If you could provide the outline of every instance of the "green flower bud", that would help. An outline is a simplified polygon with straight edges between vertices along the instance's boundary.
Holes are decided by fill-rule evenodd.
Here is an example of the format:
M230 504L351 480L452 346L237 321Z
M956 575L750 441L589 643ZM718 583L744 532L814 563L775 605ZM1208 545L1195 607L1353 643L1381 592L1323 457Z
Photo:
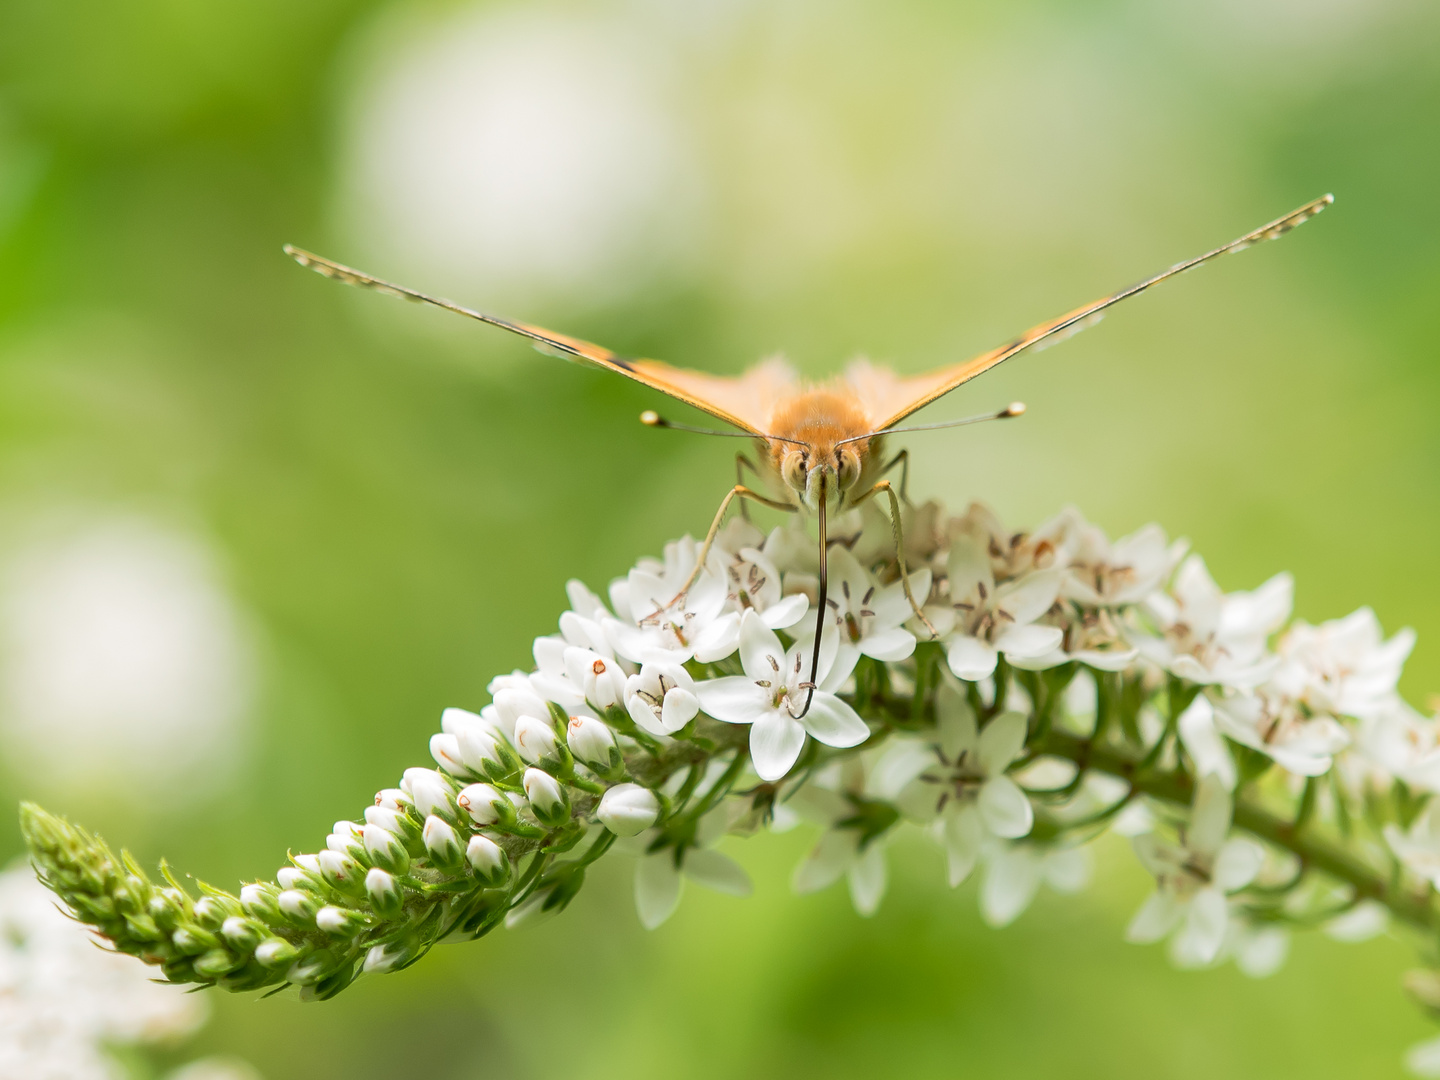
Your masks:
M255 920L233 915L222 924L221 934L227 943L239 952L252 952L266 934L266 928Z
M567 791L553 776L539 768L531 767L524 773L523 784L527 798L536 817L543 824L554 829L570 822L571 815L570 803Z
M362 832L367 853L372 861L377 867L395 873L405 873L409 868L410 860L407 850L400 838L377 825L367 824Z
M399 915L403 905L403 895L400 887L393 875L376 866L370 870L365 879L366 889L371 905L382 918L391 919Z
M492 840L481 834L471 836L465 853L466 858L479 880L488 887L494 888L503 886L509 879L511 870L510 861L505 851Z
M423 839L432 864L443 870L457 870L462 867L465 853L459 837L454 828L438 816L432 814L426 821L423 832Z
M292 944L278 937L271 937L260 943L256 948L254 954L255 958L261 965L272 969L293 963L299 955L299 950Z

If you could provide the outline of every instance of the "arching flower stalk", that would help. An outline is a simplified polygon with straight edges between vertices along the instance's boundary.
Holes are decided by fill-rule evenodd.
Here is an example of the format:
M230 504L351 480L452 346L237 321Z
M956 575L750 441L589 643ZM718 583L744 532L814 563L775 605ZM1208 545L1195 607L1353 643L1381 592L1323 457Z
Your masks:
M1440 723L1406 706L1395 687L1414 635L1405 630L1386 641L1369 609L1327 624L1289 624L1292 582L1280 574L1251 593L1222 594L1202 562L1153 526L1113 543L1072 509L1030 534L1012 532L978 504L956 518L930 503L909 513L910 580L940 637L907 615L883 520L857 513L835 524L831 566L836 585L810 712L794 717L808 691L814 557L786 525L766 536L744 521L731 521L682 606L668 594L693 569L697 547L687 537L611 585L608 602L575 581L557 633L535 641L536 670L497 677L483 708L446 710L429 749L437 767L413 768L354 819L337 822L320 849L233 893L201 883L195 896L162 866L159 880L88 832L29 804L21 819L42 879L112 947L158 967L166 980L238 991L293 984L307 997L330 998L360 975L404 968L438 942L466 940L566 906L611 845L638 857L637 901L643 923L658 926L678 904L683 880L744 895L749 877L715 842L809 819L824 830L794 880L806 892L845 878L864 915L880 906L886 882L885 846L903 829L926 829L946 852L952 886L981 868L983 914L994 924L1016 919L1042 884L1070 893L1086 881L1085 846L1110 829L1127 835L1158 887L1130 924L1131 941L1169 940L1176 962L1195 967L1235 960L1247 974L1264 974L1282 963L1291 929L1317 926L1354 941L1396 924L1433 941L1439 929ZM1440 1013L1440 972L1418 971L1405 981L1425 1007ZM1412 1068L1440 1076L1440 1042L1412 1052Z

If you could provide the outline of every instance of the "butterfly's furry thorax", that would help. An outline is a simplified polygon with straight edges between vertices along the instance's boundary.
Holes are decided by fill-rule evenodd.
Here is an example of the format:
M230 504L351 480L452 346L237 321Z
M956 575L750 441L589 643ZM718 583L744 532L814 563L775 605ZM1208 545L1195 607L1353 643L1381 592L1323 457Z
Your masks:
M768 424L772 438L765 441L766 460L786 492L803 508L816 509L824 476L827 502L839 510L847 497L871 471L881 440L866 437L874 428L864 405L849 388L819 387L805 389L777 402Z

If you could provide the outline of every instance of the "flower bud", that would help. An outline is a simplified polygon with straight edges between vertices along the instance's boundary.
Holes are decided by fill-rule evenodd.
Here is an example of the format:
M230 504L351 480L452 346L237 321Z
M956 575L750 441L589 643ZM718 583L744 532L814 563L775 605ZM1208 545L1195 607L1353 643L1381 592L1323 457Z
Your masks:
M403 894L393 875L378 867L372 869L367 873L365 881L366 890L372 906L381 917L389 919L398 916L403 904Z
M493 841L484 835L476 834L471 837L465 852L466 858L479 880L488 887L499 887L505 884L510 874L510 863L507 853Z
M384 973L394 970L411 957L413 950L407 945L396 943L376 945L367 951L362 969L366 973Z
M306 888L309 883L309 877L305 871L294 866L280 868L276 873L276 880L282 889Z
M326 841L327 850L356 856L364 852L360 826L351 821L337 821Z
M459 747L462 759L472 771L493 779L502 779L516 771L520 764L514 753L498 734L487 728L476 727L462 731L458 736Z
M467 786L458 794L457 801L477 825L509 825L515 822L515 814L514 807L506 796L489 784L481 783Z
M363 831L363 841L371 861L381 868L396 873L404 873L409 867L410 860L404 844L396 835L374 824L367 824Z
M365 869L357 860L346 853L327 850L318 855L322 875L327 883L339 890L353 893L361 887Z
M426 820L422 834L426 850L433 864L440 869L449 870L459 869L463 865L464 851L459 837L454 828L438 816L432 814Z
M526 770L523 779L524 790L537 819L543 824L552 828L567 824L570 819L570 804L565 788L550 774L539 768L531 767Z
M334 954L327 949L322 949L299 960L288 969L285 976L287 982L302 987L310 986L332 972L338 963Z
M193 916L198 923L208 929L218 929L227 917L236 913L233 901L227 902L217 897L207 895L197 900L193 907Z
M367 927L369 920L362 913L333 905L326 905L316 913L315 922L319 929L329 934L340 937L353 937Z
M621 766L619 751L610 728L603 722L593 717L583 716L572 716L567 727L567 741L570 750L575 757L602 774L609 774Z
M171 940L177 950L186 955L198 955L219 945L219 938L202 928L193 925L180 927L172 933Z
M517 719L515 731L515 743L520 756L528 763L533 765L543 761L554 760L558 752L558 740L549 721L526 715Z
M390 788L376 792L375 805L388 809L401 811L414 804L408 792L399 788Z
M260 943L255 950L255 958L263 967L274 968L293 962L299 954L299 950L292 944L278 937L272 937Z
M193 968L196 973L207 978L218 978L243 965L246 960L221 947L209 950L194 959Z
M232 916L224 921L221 927L221 934L229 945L241 952L252 952L265 935L265 927L251 919L238 916Z
M282 913L293 923L299 926L308 928L313 922L314 914L320 905L312 894L296 889L288 889L280 892L277 902Z
M379 805L366 808L364 815L367 824L376 826L398 836L405 837L413 828L404 810Z
M453 776L464 778L471 775L471 771L464 761L458 737L448 733L437 733L431 737L429 747L432 757L441 769Z
M316 854L300 854L293 857L293 863L301 869L314 876L318 876L320 872L318 860Z
M280 919L280 911L276 900L279 890L269 883L257 883L243 886L240 893L241 904L248 914L267 923Z
M604 826L619 837L637 835L654 824L660 811L660 804L654 792L637 784L625 783L609 788L602 797L596 813L597 817Z
M489 723L480 715L471 711L456 707L447 707L442 711L441 722L442 731L447 734L458 736L466 730L490 727Z
M448 781L436 770L417 768L405 770L404 781L413 799L416 812L423 818L436 814L453 821L455 815L452 800L452 788Z

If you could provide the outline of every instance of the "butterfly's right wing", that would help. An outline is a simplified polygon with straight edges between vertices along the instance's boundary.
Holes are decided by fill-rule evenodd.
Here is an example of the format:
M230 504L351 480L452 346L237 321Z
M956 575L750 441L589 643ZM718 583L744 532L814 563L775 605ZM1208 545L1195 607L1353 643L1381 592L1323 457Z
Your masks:
M1025 350L1054 343L1091 325L1110 307L1138 294L1165 280L1225 255L1280 236L1318 214L1333 202L1333 196L1327 194L1223 246L1169 268L1154 276L1032 328L1008 343L964 362L921 375L910 377L891 376L888 385L878 378L869 389L872 405L870 411L874 430L883 430L894 426L905 418L977 376Z
M283 250L300 264L338 281L409 300L430 304L531 339L540 350L612 371L703 411L742 430L756 434L763 433L775 385L792 378L784 365L764 364L739 377L733 378L676 368L657 361L628 358L596 344L539 327L494 316L384 280L287 244Z

